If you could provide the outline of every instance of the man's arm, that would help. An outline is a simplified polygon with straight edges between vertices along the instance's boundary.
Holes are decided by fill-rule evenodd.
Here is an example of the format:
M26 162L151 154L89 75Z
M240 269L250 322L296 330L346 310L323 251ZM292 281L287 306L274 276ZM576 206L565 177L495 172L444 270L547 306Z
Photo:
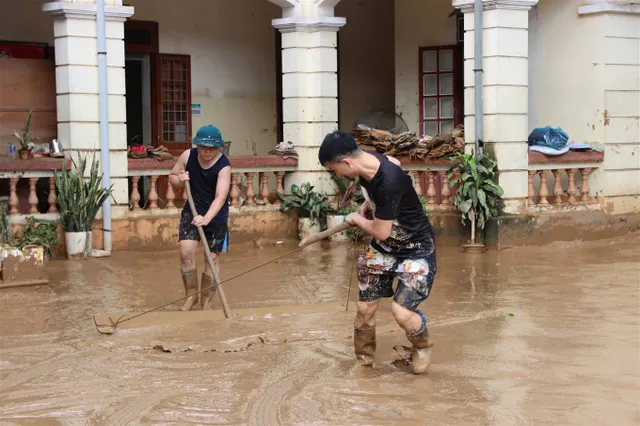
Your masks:
M402 194L392 185L383 185L378 191L376 202L376 208L375 217L371 220L358 213L351 214L346 219L350 224L358 226L373 237L382 241L387 239L391 235L393 222L397 217L400 202Z
M207 223L214 219L226 201L229 193L230 188L231 166L225 166L219 173L216 188L215 197L210 207L205 216L205 220Z
M351 224L359 227L373 237L381 241L385 240L391 236L393 220L383 220L375 218L371 221L358 213L353 213L345 219Z
M184 183L179 177L186 169L186 164L189 156L190 150L185 150L180 156L176 162L169 175L169 181L171 185L175 188L184 188Z

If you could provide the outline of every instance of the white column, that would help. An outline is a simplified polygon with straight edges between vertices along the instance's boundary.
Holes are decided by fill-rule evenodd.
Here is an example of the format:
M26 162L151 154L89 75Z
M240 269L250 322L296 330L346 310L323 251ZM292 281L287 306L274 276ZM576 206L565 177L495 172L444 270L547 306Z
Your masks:
M274 0L273 2L283 7L283 18L273 20L273 26L282 32L282 71L284 140L293 142L299 155L298 171L288 175L284 185L287 190L291 184L312 183L317 191L333 194L335 190L324 168L318 163L318 150L325 135L338 128L337 32L346 22L346 18L333 17L333 10L339 0L312 1L308 0L290 0L284 1Z
M537 4L539 0L484 0L483 25L483 116L485 151L497 159L499 171L499 183L504 189L505 213L517 213L525 209L528 190L528 47L529 9ZM464 75L465 97L465 135L468 152L474 147L475 140L474 81L474 0L453 0L453 6L464 11Z
M82 2L59 2L45 3L42 7L43 11L50 14L54 19L58 136L64 148L76 160L80 154L87 157L90 164L93 154L99 162L101 148L99 118L99 96L96 9L95 0ZM107 57L107 81L109 132L110 170L114 193L112 218L124 217L128 211L128 191L127 178L128 174L126 128L124 25L126 18L133 15L134 7L125 7L117 4L122 2L110 0L105 8Z

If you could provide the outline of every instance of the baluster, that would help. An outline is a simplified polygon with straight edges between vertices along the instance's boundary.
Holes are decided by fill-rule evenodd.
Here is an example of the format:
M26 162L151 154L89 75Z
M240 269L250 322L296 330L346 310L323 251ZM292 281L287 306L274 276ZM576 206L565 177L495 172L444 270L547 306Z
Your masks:
M589 185L588 180L590 174L593 169L591 168L581 168L579 170L581 174L582 178L581 187L581 201L588 202L592 200L590 193L590 189Z
M18 200L16 187L19 180L19 178L10 178L10 193L9 200L10 210L9 215L19 215L18 205L19 207L19 200Z
M427 174L428 178L427 197L427 205L436 205L436 196L437 194L435 186L434 177L434 172L428 170Z
M554 184L553 195L555 196L554 200L554 204L560 204L562 203L562 199L563 191L561 184L561 179L562 171L564 170L558 169L551 170L553 171L552 172L554 177Z
M284 194L283 180L285 173L284 171L277 171L275 173L277 181L276 187L276 191L282 194ZM278 205L281 204L281 199L277 198L274 204Z
M535 190L533 182L534 177L537 173L537 171L535 170L529 170L528 173L528 205L531 206L535 205Z
M57 202L57 198L55 182L55 177L50 177L49 180L49 190L50 188L48 199L49 208L48 211L50 213L55 213L57 212L57 208L56 204Z
M173 187L169 181L170 180L167 180L168 184L167 185L166 197L167 201L166 208L171 208L175 207L175 202L174 204L175 197L175 193Z
M148 197L150 210L153 210L158 209L157 200L158 202L157 184L158 176L150 176L150 188Z
M239 204L239 189L238 184L239 174L237 173L232 173L231 177L231 181L230 198L231 198L230 205L233 206L238 206Z
M575 177L576 169L568 169L567 172L569 179L569 187L567 192L569 196L567 201L571 204L575 204L576 200L575 196L577 191L576 192L576 188Z
M262 172L258 172L258 180L257 184L258 188L257 193L257 197L255 197L256 204L259 205L264 205L266 200L264 198L263 200L262 190L263 180L262 176Z
M261 198L263 202L263 204L270 204L269 201L269 190L268 183L269 185L268 178L268 173L266 172L261 172L260 175L261 184L262 188L261 193Z
M247 183L247 199L246 204L249 205L255 205L256 203L254 197L255 194L253 186L253 181L255 174L255 172L248 172L246 173Z
M420 171L411 171L412 174L414 178L414 186L416 193L420 196L424 195L423 192L420 181L421 179L422 172Z
M441 201L441 205L448 206L451 204L450 198L451 194L451 191L449 185L449 179L447 173L447 171L440 171L440 173L442 180Z
M547 197L549 194L547 186L547 182L548 170L540 170L539 173L540 178L539 199L539 204L544 205L548 205L549 203Z
M460 184L461 174L459 170L456 170L454 173L454 178L456 183L453 188L454 202L455 204L455 194L457 194L458 188L459 190Z
M131 210L138 210L140 209L139 202L141 198L138 187L140 176L132 176L132 189L130 197Z
M29 213L34 214L39 213L37 206L38 206L38 200L36 190L36 185L39 178L29 178L29 195L28 200L30 207Z

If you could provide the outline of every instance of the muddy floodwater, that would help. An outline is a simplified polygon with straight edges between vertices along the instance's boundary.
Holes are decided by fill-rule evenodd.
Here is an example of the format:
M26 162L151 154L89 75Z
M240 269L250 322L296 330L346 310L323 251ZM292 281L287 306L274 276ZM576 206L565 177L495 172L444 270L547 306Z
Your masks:
M355 368L352 335L357 283L352 284L348 312L346 306L353 252L350 246L325 242L312 246L223 285L234 317L221 320L219 300L214 314L177 312L181 302L123 325L112 336L97 333L93 319L96 313L138 313L184 296L178 265L178 252L115 252L111 257L79 261L53 260L48 263L50 286L0 290L0 425L29 425L224 424L242 425L638 425L640 421L640 242L638 234L619 239L585 243L557 243L543 247L518 248L475 255L461 253L457 247L438 246L438 273L431 297L422 305L435 343L430 373L415 377L395 346L409 344L390 314L390 299L383 300L378 315L378 347L374 369ZM297 241L288 241L283 245L260 248L236 243L222 260L223 280L295 248Z

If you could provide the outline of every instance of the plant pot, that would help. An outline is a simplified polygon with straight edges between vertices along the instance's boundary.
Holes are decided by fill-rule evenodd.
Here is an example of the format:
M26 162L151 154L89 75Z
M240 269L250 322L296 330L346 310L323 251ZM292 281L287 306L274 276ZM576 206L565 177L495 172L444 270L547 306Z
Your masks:
M70 259L77 259L85 257L85 248L87 251L87 257L90 250L91 250L92 242L92 231L88 232L65 232L65 244L67 256Z
M298 218L298 226L299 236L300 240L301 240L315 234L321 232L321 227L319 221L313 221L308 218Z
M334 226L337 226L345 222L346 216L342 215L327 215L327 228L330 228ZM329 238L330 241L339 242L346 242L350 241L350 238L347 229L338 233L331 235Z
M24 150L22 149L18 151L19 157L20 159L25 160L31 159L33 156L31 150Z

